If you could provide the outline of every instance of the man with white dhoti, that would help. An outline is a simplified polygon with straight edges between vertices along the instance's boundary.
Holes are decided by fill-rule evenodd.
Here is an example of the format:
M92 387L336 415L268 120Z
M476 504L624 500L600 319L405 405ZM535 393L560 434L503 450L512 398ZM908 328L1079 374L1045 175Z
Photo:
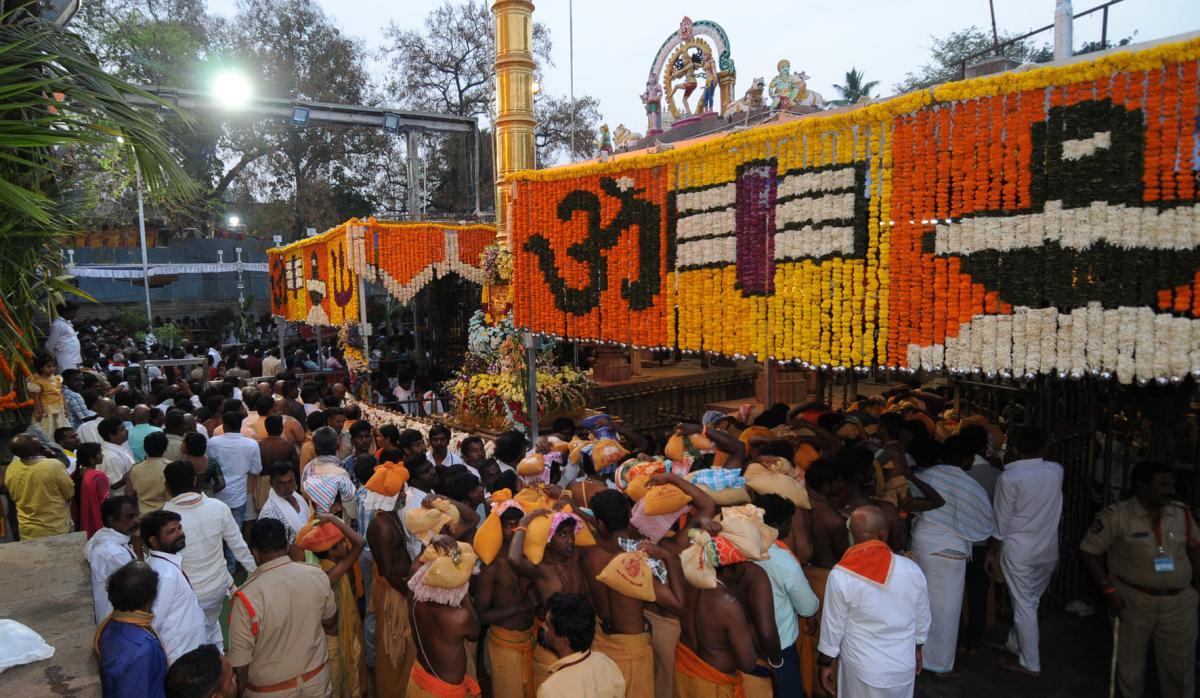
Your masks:
M966 472L974 462L973 445L967 438L956 435L946 440L941 450L940 464L918 470L921 479L940 494L945 503L939 508L919 513L912 532L911 547L918 565L925 576L930 600L931 626L923 650L924 670L940 674L951 672L954 668L967 564L974 542L987 542L992 533L992 509L986 490Z
M922 665L922 648L930 628L929 598L924 577L917 565L910 560L893 554L885 542L889 529L888 520L878 507L862 506L850 516L850 529L855 543L830 572L825 592L825 604L818 647L821 683L827 692L840 698L907 698L913 695L916 679ZM835 679L834 659L839 660Z
M997 481L993 505L994 531L986 564L990 573L999 565L1009 591L1015 618L1004 648L1017 656L1017 661L1006 661L1001 667L1015 672L1033 676L1040 675L1039 635L1037 611L1041 595L1045 592L1058 560L1058 530L1062 509L1063 468L1057 463L1044 460L1042 454L1046 441L1046 433L1035 427L1023 427L1011 434L1009 441L1020 459L1007 465Z

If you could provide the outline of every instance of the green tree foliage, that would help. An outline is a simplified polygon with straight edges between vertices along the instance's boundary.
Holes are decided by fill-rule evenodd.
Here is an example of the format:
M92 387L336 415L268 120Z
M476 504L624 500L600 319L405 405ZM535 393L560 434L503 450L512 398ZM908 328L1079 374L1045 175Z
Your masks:
M836 84L832 87L839 93L839 99L830 101L829 104L837 106L854 104L864 97L871 98L875 96L872 92L879 85L879 81L864 81L865 73L852 67L845 75L844 84Z
M970 56L987 51L993 47L993 38L990 32L972 26L941 37L931 36L931 61L912 72L907 73L905 79L894 87L898 94L926 88L942 83L962 79L963 75L963 61ZM1022 63L1036 63L1051 60L1054 54L1048 46L1030 40L1010 44L1002 48L1001 55ZM999 34L1001 44L1011 38L1012 34Z
M148 191L166 194L173 200L188 200L198 191L178 163L178 156L161 132L164 112L132 106L125 96L144 92L104 70L84 39L72 32L45 22L29 11L20 9L0 16L0 242L6 253L0 256L0 346L8 362L21 366L43 344L33 322L40 313L51 314L62 294L77 292L66 280L61 250L77 227L77 219L96 205L81 182L91 176L79 166L81 154L100 149L132 170L135 159ZM0 393L12 389L0 375Z
M556 164L564 158L570 160L587 159L595 154L595 133L600 119L599 102L596 98L586 95L575 99L573 104L568 96L558 97L544 93L535 99L535 117L537 122L535 136L537 166L541 167ZM574 150L571 149L573 133Z

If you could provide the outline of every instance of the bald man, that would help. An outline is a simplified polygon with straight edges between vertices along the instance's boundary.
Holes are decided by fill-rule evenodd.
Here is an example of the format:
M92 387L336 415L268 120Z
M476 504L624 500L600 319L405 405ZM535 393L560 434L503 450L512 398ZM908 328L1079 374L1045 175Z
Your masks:
M848 549L830 573L825 593L825 604L818 650L821 682L826 691L844 698L907 698L913 695L916 678L922 667L922 646L928 634L931 620L926 581L919 567L911 560L893 554L886 542L889 530L889 520L877 506L864 506L855 510L850 517L850 531L855 544ZM834 661L839 660L835 679Z

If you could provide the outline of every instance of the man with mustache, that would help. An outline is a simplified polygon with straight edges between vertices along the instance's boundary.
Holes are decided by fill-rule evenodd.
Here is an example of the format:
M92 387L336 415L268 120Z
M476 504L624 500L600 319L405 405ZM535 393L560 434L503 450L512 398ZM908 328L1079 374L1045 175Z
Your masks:
M158 591L153 608L154 619L153 626L164 646L169 664L184 654L207 642L206 620L196 595L182 569L182 558L179 554L187 544L179 513L159 509L148 513L141 517L140 529L142 540L149 549L146 562L158 575Z

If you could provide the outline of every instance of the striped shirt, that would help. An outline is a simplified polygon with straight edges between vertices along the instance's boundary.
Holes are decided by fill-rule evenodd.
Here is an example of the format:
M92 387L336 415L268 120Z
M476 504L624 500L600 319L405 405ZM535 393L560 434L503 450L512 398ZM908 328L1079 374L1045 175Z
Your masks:
M986 490L960 467L949 465L938 465L919 471L918 476L940 494L946 502L940 508L918 513L918 526L933 525L957 535L969 544L986 540L993 534L992 509ZM920 494L915 485L910 484L910 489L916 496Z
M340 501L352 508L355 502L355 488L349 477L335 456L323 456L315 459L305 466L301 479L303 491L308 495L318 513L329 513L334 503Z
M95 414L88 410L81 395L70 389L64 386L62 390L68 421L72 428L78 429L83 420Z

